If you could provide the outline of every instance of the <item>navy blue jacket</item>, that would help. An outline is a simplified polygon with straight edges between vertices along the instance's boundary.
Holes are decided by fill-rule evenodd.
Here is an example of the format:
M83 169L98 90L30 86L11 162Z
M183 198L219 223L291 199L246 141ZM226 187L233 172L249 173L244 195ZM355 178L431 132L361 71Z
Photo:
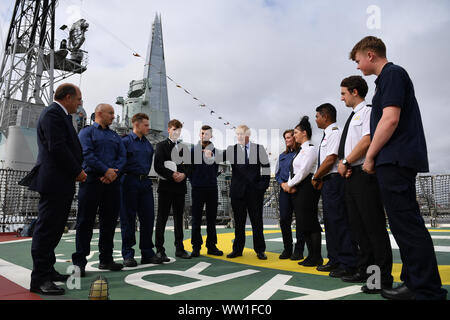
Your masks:
M75 193L75 181L77 176L81 173L83 159L81 146L76 132L73 126L72 122L62 109L57 103L53 103L44 109L39 118L37 128L37 142L39 150L36 166L39 170L30 185L30 189L41 193L64 194Z
M206 188L217 187L217 182L218 170L219 166L215 158L206 159L203 155L203 147L200 143L191 148L192 168L191 174L189 177L192 187L199 187ZM211 144L206 148L211 150L215 157L216 152L215 147Z
M232 169L232 174L230 190L230 197L241 198L245 197L246 190L251 190L263 193L268 188L270 181L270 164L268 156L262 145L250 143L250 154L248 163L245 163L245 153L240 145L236 144L227 148L226 155L226 159L231 163Z

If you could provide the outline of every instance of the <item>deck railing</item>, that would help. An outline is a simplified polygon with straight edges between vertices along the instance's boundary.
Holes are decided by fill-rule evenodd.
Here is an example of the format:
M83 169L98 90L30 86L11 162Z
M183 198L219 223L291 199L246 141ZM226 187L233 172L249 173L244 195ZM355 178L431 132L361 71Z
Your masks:
M26 175L28 171L22 171L7 169L0 169L0 232L15 231L18 226L28 223L37 217L39 194L17 184L20 179ZM427 223L435 226L450 219L450 175L419 175L416 180L417 199L422 215ZM220 175L218 184L219 200L217 223L233 225L233 214L229 196L230 176ZM275 180L271 179L270 185L265 194L263 215L266 224L279 224L279 205L278 201L279 187ZM191 216L191 187L188 181L188 191L185 204L185 227L190 226ZM69 218L69 227L74 227L77 212L78 192L78 183L77 190L73 201ZM153 189L155 201L155 216L157 215L158 197L157 191L158 179L153 179ZM322 221L322 205L319 201L319 216Z

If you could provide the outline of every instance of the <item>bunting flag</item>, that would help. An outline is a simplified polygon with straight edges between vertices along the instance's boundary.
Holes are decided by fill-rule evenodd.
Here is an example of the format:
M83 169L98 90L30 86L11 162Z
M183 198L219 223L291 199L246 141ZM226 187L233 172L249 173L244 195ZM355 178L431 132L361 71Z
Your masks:
M133 56L141 59L144 61L144 65L147 66L143 57L123 40L119 37L111 32L107 27L103 26L92 18L93 17L82 8L81 7L81 11L88 17L89 22L94 24L114 38L121 44L125 47L130 50ZM199 106L202 108L206 108L210 111L210 115L216 114L218 117L218 120L223 120L223 118L217 115L217 113L210 107L207 104L191 94L188 90L179 84L176 83L171 77L161 70L159 70L158 73L166 77L170 81L175 84L177 88L183 89L186 94L192 96L193 100L200 102ZM231 123L227 121L226 122L220 121L226 126L231 126ZM151 65L153 64L149 64L149 67L155 67ZM237 129L233 125L232 129Z
M208 109L210 111L210 115L213 116L214 114L216 115L218 120L224 120L223 117L218 115L217 114L212 107L208 106L207 104L197 97L193 95L192 94L192 93L183 86L176 82L173 78L166 74L161 71L157 72L166 77L170 82L174 83L177 88L183 89L184 92L192 97L192 99L197 101L200 102L199 107ZM236 127L235 126L231 126L231 124L229 121L222 122L224 124L223 125L231 127L231 129L236 129ZM149 64L150 67L155 67L151 64ZM137 55L135 55L139 57L141 56Z

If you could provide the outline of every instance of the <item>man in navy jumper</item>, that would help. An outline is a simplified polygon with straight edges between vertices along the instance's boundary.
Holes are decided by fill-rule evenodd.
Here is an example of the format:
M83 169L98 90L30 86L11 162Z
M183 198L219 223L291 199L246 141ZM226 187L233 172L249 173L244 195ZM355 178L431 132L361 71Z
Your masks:
M192 186L192 236L191 241L193 249L191 256L196 257L200 256L200 251L203 240L201 234L201 225L203 208L206 203L207 240L206 241L207 253L213 255L222 256L223 252L216 248L217 241L216 226L216 222L218 202L218 188L217 183L218 169L218 165L215 158L216 152L213 144L210 140L212 137L212 127L205 125L201 129L199 143L191 148L191 154L193 166L193 170L189 178Z

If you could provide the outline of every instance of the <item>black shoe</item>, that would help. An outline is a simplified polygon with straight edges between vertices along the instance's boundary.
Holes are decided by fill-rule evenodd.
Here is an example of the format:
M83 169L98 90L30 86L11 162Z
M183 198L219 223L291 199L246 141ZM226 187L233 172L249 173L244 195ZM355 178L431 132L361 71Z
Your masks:
M200 255L200 249L193 249L193 251L192 251L190 256L193 257L199 257Z
M99 269L103 270L118 271L122 270L123 266L123 264L116 263L113 261L112 261L108 263L100 263L98 267Z
M261 253L257 253L257 258L261 260L267 260L267 257L265 253L263 252L259 252Z
M341 278L345 276L346 277L350 277L354 275L354 272L350 271L340 268L339 268L330 272L329 276L335 278Z
M158 257L163 261L161 262L170 262L170 260L166 254L164 253L166 252L157 252L156 255Z
M308 261L304 262L302 265L306 267L314 267L319 266L323 264L323 259L321 258L313 258Z
M303 265L305 263L309 262L310 258L308 257L305 258L305 259L299 262L298 261L298 265Z
M176 251L175 256L183 259L191 259L191 255L189 254L184 250L179 250L181 251Z
M137 261L133 258L127 258L129 259L124 259L123 263L124 267L136 267L137 265Z
M161 264L163 263L163 259L162 259L161 255L156 254L150 258L141 258L141 264Z
M357 272L351 275L343 276L342 275L341 280L345 282L358 283L365 283L367 280L368 276L359 272Z
M207 253L209 255L221 256L223 255L223 251L222 251L217 248L208 248Z
M66 282L67 280L70 276L71 275L63 275L58 272L55 272L52 276L51 281L56 282Z
M39 286L35 287L30 287L30 292L32 292L44 295L63 295L65 292L64 288L62 288L56 285L51 281L47 281L45 282Z
M325 272L330 272L337 269L339 266L340 265L336 264L328 262L328 263L324 265L318 266L316 270L318 271Z
M292 255L292 250L288 250L284 249L282 253L280 254L279 259L289 259Z
M415 295L403 282L403 284L395 288L386 289L382 289L381 294L384 298L392 300L415 300Z
M301 260L304 258L302 253L301 255L300 252L298 250L294 250L294 251L290 257L290 260L296 261Z
M231 253L227 255L227 258L235 258L241 256L242 256L242 252L240 253L233 251Z

